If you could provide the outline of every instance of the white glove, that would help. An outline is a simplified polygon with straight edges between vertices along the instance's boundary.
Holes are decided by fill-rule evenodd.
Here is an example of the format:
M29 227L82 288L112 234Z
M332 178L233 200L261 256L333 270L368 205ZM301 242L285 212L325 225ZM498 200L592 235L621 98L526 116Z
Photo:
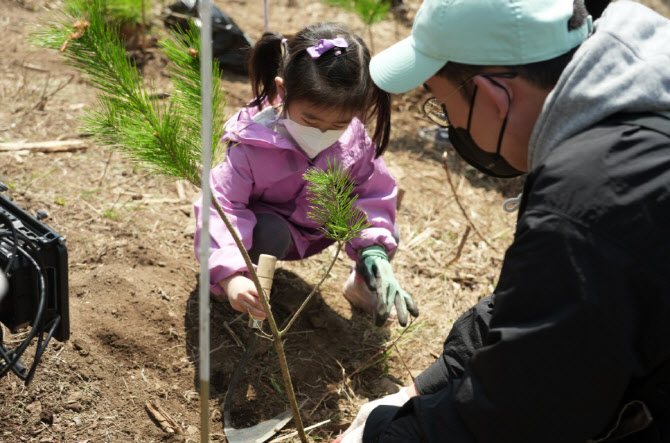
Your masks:
M5 274L2 268L0 268L0 301L2 300L9 286L8 282L5 276Z
M398 392L367 403L361 407L359 412L350 426L339 439L339 443L362 443L363 432L365 423L372 410L379 406L386 405L399 407L405 404L410 398L407 392L406 393L407 388L403 388Z
M342 435L336 442L341 443L362 443L363 434L364 426L360 426L351 431L351 428L347 429L347 433Z

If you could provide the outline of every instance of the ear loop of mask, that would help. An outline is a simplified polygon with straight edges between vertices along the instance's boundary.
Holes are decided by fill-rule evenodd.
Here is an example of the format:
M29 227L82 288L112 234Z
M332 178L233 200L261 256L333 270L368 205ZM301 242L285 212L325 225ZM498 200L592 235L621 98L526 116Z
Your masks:
M495 85L503 89L507 95L508 101L508 109L505 116L502 126L498 142L497 152L500 153L502 139L506 125L509 113L509 107L511 103L511 98L508 91L501 84L490 77L484 76L489 80ZM516 197L509 198L503 202L502 207L505 212L513 212L518 210L521 200L523 193L519 193Z
M508 118L509 112L509 106L511 103L511 98L506 88L489 76L483 75L483 76L495 85L500 88L506 93L508 100L508 109L506 113L500 130L499 137L497 143L496 154L500 156L501 145ZM475 85L469 111L467 129L468 133L470 133L471 121L473 112L477 89L477 85Z
M519 193L516 197L509 198L503 202L502 207L505 212L513 212L518 210L521 200L523 193ZM494 84L504 90L508 98L508 109L511 102L511 98L508 91L499 83L490 77L484 76L488 79ZM504 130L506 126L509 110L507 110L505 118L501 130L501 134L499 138L497 151L498 150L499 153L502 140L502 135L504 134Z
M508 108L506 112L505 117L503 121L498 140L496 154L500 155L501 146L503 137L507 122L509 113L509 108L511 104L511 98L507 89L498 82L492 78L488 76L483 76L504 91L508 99Z
M469 112L468 115L467 132L470 133L470 130L472 117L474 106L477 90L477 85L475 85L474 88L471 99Z
M502 207L505 212L513 212L518 210L523 193L519 193L516 197L509 198L503 202ZM497 154L500 155L501 144L508 117L509 111L508 110L503 121L497 145ZM476 84L473 92L473 96L471 100L469 113L467 130L470 132L471 121L477 89ZM508 91L499 83L488 76L483 76L494 84L504 90L508 98L508 109L511 102L511 98Z

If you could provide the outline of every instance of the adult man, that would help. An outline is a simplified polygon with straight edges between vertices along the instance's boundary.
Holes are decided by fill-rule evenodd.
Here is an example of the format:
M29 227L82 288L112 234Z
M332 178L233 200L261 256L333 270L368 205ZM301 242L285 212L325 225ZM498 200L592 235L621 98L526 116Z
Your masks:
M670 200L670 22L640 4L619 0L608 7L593 27L581 1L565 0L426 0L417 14L411 36L376 56L371 63L372 78L382 89L398 94L423 84L436 96L424 109L428 117L449 127L449 137L457 153L478 169L493 176L510 177L528 172L514 241L507 252L496 291L463 315L454 325L439 359L401 392L364 406L342 441L387 442L580 442L591 441L670 442Z

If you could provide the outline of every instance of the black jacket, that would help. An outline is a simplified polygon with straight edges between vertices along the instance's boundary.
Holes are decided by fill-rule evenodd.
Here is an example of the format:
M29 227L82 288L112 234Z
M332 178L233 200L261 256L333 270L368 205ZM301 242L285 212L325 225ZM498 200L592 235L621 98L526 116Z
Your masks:
M623 425L646 429L617 442L670 442L670 120L656 115L617 115L560 143L527 177L514 242L506 253L498 285L492 298L486 298L457 321L445 343L443 356L415 380L420 394L401 408L379 407L373 411L366 424L363 442L426 442L559 443L598 441L614 426L625 405Z

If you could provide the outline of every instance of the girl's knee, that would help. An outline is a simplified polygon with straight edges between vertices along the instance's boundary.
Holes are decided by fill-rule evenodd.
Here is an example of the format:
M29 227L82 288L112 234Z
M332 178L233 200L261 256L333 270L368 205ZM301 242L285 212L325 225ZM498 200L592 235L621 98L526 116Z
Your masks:
M284 258L292 245L292 241L290 231L286 223L281 217L272 214L256 213L257 223L253 232L252 246L249 252L250 257L254 263L258 263L258 257L262 254L272 255L280 259Z

